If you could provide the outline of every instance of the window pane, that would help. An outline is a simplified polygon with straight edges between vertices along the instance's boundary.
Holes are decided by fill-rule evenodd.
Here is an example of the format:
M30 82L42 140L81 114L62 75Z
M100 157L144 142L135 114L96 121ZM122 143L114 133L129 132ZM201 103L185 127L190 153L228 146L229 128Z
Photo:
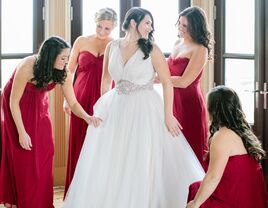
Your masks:
M226 0L226 13L225 17L226 23L226 53L233 53L250 54L254 54L254 34L255 28L254 30L255 14L255 1L251 0ZM239 25L239 27L236 26Z
M2 54L9 53L33 53L33 0L6 0L2 2L2 28L1 32L2 38Z
M2 83L1 89L2 88L3 88L11 76L14 71L16 66L17 66L20 61L20 59L3 59L1 63L2 63L1 73Z
M119 20L120 16L119 9L119 2L121 1L115 0L108 0L110 1L102 0L95 1L89 0L83 0L83 18L82 23L83 21L82 30L82 34L85 35L90 35L95 33L96 25L94 19L95 13L100 9L105 7L109 7L113 9L114 9L117 14L118 20L118 25L119 25ZM119 38L119 34L120 28L117 26L113 31L111 35L112 35L112 37L116 39Z
M230 87L234 89L238 94L240 98L244 112L245 112L246 116L248 122L253 124L254 122L254 93L252 92L254 89L254 60L248 60L230 59L226 59L225 62L226 69L225 74L225 85Z
M178 4L179 0L172 0L167 3L166 1L159 1L151 0L141 0L141 7L142 7L149 10L152 14L154 19L154 25L155 29L154 36L156 44L161 48L162 52L170 53L173 47L173 45L177 39L178 30L175 26L176 23L178 18L179 8Z

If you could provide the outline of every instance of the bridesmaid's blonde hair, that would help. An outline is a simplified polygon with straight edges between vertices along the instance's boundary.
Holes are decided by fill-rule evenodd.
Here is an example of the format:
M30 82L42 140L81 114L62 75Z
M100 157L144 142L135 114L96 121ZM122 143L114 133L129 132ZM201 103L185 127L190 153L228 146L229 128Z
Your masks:
M99 10L99 11L95 13L95 22L98 23L100 21L105 20L109 20L113 21L115 27L117 24L117 15L115 11L111 8L105 7L107 8L103 8Z

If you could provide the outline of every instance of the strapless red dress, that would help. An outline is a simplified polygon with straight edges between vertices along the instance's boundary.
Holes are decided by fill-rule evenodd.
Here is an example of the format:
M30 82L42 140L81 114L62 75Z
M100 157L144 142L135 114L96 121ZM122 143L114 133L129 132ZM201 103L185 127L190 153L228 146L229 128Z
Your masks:
M91 115L93 114L93 107L96 102L100 96L100 89L102 73L103 55L97 57L88 51L80 52L78 60L78 66L76 72L76 76L74 84L74 89L76 97L78 101L87 113ZM79 118L72 113L70 120L69 143L67 169L65 185L65 195L67 191L73 177L79 155L84 141L88 125L84 120Z
M213 193L199 208L267 208L267 192L262 169L261 165L254 160L251 155L245 154L243 155L238 155L230 157L224 171L222 178L217 187ZM201 182L197 182L190 185L189 190L188 201L192 200L195 196L200 186Z
M32 145L32 151L25 150L20 146L18 133L9 107L11 88L12 88L14 73L12 77L8 82L3 90L1 111L2 115L1 125L2 129L2 157L0 171L0 203L16 204L18 208L53 208L53 173L52 169L53 165L54 147L54 143L52 133L52 128L49 110L48 99L48 91L53 89L56 85L53 83L48 85L47 89L37 89L35 85L31 83L27 83L20 101L20 105L21 115L25 129L31 139Z
M178 120L183 127L182 131L203 167L206 168L206 164L204 161L204 156L208 149L207 143L208 141L208 124L206 106L204 98L201 87L200 80L202 75L203 69L198 77L186 88L178 88L174 87L174 103L173 107L174 115ZM168 57L168 63L171 74L171 76L182 76L189 62L189 59L185 57L180 57L176 58Z

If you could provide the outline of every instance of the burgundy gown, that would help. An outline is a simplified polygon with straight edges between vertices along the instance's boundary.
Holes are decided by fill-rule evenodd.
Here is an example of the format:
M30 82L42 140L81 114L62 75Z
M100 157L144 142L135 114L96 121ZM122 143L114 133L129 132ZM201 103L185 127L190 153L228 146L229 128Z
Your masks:
M54 151L54 145L51 122L48 103L48 94L47 92L55 87L55 83L49 84L47 88L38 90L35 85L31 83L27 83L20 101L20 107L23 123L26 131L31 138L32 146L31 151L25 150L20 146L18 134L9 106L10 96L14 75L13 75L3 90L1 111L2 115L1 125L2 129L2 157L0 171L0 203L16 204L18 208L53 208L53 176L52 171Z
M208 149L207 145L208 133L207 115L206 110L206 106L200 83L201 78L203 70L198 76L188 87L184 88L178 88L174 87L174 102L173 109L174 115L178 120L183 127L182 131L203 167L206 169L206 165L203 159ZM182 76L189 62L189 59L185 57L180 57L176 58L168 57L168 63L171 75L172 76Z
M267 208L267 192L262 170L261 165L254 160L253 157L247 154L237 155L230 157L226 166L222 177L217 187L210 197L199 207L201 208ZM192 184L189 189L188 201L192 200L195 196L197 192L201 182L197 182Z
M78 59L78 66L76 72L76 76L74 85L74 89L76 97L78 101L87 113L91 115L93 114L93 107L95 103L100 97L100 89L102 73L103 55L97 57L88 51L80 52ZM67 191L73 177L76 165L85 137L88 125L84 120L79 118L72 113L70 121L69 144L68 157L66 178L65 185L65 195Z

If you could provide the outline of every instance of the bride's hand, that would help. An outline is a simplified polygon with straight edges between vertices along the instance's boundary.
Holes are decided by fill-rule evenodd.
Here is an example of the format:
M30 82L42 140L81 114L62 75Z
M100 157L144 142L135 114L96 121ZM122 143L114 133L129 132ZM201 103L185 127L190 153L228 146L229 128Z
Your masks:
M178 136L181 132L182 127L175 117L172 115L168 116L166 116L165 123L166 121L166 125L169 131L172 135L173 137Z
M90 125L94 125L94 127L98 127L102 121L102 119L94 116L89 116L84 120Z

